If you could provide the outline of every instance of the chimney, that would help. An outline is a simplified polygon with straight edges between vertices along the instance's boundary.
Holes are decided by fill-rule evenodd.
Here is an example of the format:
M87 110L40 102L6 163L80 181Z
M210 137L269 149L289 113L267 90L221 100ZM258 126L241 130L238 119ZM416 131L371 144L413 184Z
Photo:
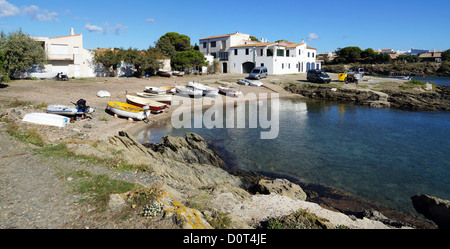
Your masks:
M75 35L74 34L74 31L73 26L70 30L71 36Z
M302 39L302 43L304 43L304 39Z
M265 42L264 41L264 38L261 38L261 43Z

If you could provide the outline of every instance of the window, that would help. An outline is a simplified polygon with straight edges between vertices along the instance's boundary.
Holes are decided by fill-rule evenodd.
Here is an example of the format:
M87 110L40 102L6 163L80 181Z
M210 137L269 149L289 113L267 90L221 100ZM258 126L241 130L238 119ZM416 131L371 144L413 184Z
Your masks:
M282 69L284 69L284 63L282 63Z
M214 42L211 42L211 47L216 47L216 41L212 41Z
M203 48L206 48L207 42L203 42L202 45L203 43Z
M288 69L290 69L290 63L288 63Z
M247 55L249 55L249 50L250 49L246 48L245 53Z
M264 49L260 49L260 56L264 56Z
M263 67L264 67L264 63L261 63L260 66Z
M301 55L301 49L297 50L299 51L299 55Z
M308 52L308 57L310 57L310 52Z
M316 53L312 53L312 57L314 58L315 54Z
M273 55L273 50L269 49L267 49L267 57L272 57Z
M289 57L290 51L291 50L286 50L286 57Z
M211 55L215 58L217 58L216 53L211 53Z
M282 49L277 49L277 56L284 56L284 50Z
M238 55L238 49L234 49L234 55Z

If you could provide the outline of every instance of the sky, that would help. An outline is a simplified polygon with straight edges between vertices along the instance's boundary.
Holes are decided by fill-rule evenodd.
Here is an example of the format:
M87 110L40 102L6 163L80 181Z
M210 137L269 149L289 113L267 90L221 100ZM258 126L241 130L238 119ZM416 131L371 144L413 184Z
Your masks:
M38 1L0 0L0 30L6 33L13 32L20 29L25 33L32 36L51 37L70 35L70 28L74 28L75 34L83 34L84 48L91 49L112 47L146 49L155 45L156 41L167 32L175 32L189 36L192 44L199 43L199 39L215 35L230 34L237 31L273 42L282 39L299 43L304 39L307 45L318 49L319 53L332 51L349 46L357 46L361 48L408 50L412 48L445 50L450 49L450 1L446 0L389 0L366 1L342 0L323 0L319 1L285 0L280 2L271 0L246 1L228 0L211 1L205 0L182 1L178 0L153 1L131 0L127 1L105 0L78 1L42 0Z

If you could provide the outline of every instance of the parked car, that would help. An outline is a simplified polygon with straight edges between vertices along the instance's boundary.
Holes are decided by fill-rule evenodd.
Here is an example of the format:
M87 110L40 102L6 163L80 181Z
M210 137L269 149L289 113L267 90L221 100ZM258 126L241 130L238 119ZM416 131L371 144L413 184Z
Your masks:
M265 67L256 67L250 72L249 77L250 78L258 79L267 77L267 68Z
M331 81L331 77L328 75L322 70L309 70L307 74L307 81L321 83L330 83Z

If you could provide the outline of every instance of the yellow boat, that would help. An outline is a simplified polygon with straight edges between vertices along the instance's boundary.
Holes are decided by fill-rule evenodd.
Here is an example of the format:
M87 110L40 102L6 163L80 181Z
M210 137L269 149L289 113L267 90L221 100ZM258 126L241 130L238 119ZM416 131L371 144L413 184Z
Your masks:
M121 102L116 102L108 101L107 104L107 109L116 114L119 116L125 117L142 120L148 118L150 113L149 107L147 106L141 107Z

